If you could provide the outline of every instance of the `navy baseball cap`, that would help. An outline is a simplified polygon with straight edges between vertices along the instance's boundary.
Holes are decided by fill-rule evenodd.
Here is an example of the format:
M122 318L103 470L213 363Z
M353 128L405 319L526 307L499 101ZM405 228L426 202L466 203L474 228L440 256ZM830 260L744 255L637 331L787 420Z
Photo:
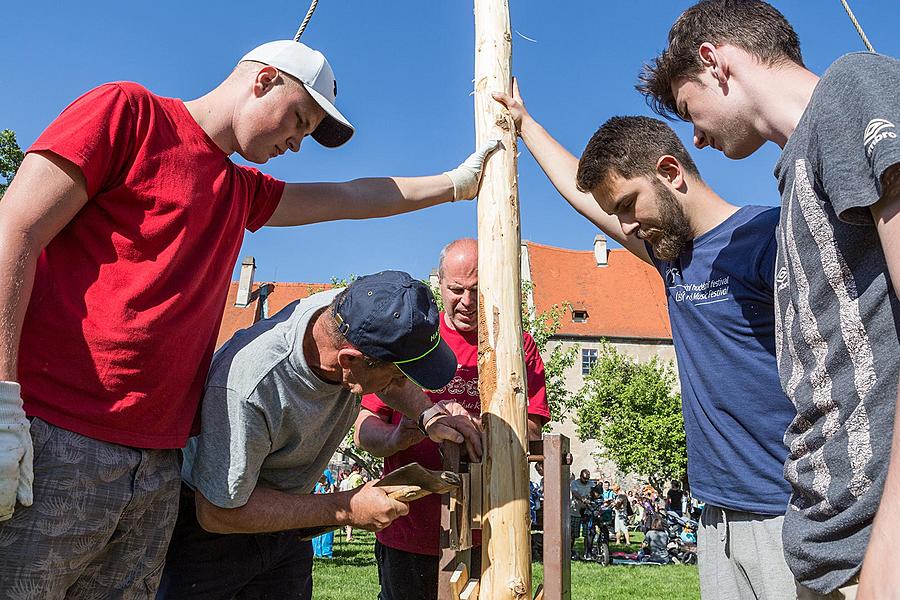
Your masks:
M395 364L410 380L425 389L436 390L446 385L454 377L457 367L456 356L440 335L440 320L438 306L428 286L402 271L384 271L379 273L362 277L352 282L331 312L342 334L356 348L370 357Z

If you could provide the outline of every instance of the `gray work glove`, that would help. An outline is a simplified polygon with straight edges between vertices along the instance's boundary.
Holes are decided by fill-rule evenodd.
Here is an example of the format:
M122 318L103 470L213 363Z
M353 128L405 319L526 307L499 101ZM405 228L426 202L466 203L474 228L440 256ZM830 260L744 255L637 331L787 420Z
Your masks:
M489 154L499 147L500 139L493 139L484 143L461 164L456 168L443 174L448 176L453 184L454 192L454 201L467 200L472 199L477 195L485 161Z
M23 506L30 506L33 501L32 487L33 481L33 446L30 431L30 424L25 414L21 397L19 383L0 380L0 522L12 518L17 498Z

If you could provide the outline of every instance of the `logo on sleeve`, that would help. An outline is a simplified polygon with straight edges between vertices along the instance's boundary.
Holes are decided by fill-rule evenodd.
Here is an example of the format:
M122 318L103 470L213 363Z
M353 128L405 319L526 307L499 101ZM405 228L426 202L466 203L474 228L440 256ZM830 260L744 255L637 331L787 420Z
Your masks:
M896 139L897 135L895 131L889 131L895 129L895 125L886 119L877 118L871 120L865 128L864 137L864 145L867 157L871 156L877 144L886 138Z
M781 267L778 271L776 275L775 281L776 287L776 291L780 291L785 288L789 287L788 272L787 267Z

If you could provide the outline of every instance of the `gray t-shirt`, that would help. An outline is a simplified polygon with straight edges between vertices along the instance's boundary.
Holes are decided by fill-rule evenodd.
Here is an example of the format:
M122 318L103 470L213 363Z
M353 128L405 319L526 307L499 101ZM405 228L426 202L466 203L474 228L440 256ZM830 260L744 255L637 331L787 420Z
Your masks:
M648 547L649 553L653 558L660 560L667 560L669 555L668 552L669 535L666 531L656 530L649 530L645 535L645 541Z
M775 171L782 197L776 268L776 346L782 386L799 411L784 437L789 453L784 473L794 490L782 531L788 565L801 583L824 595L841 586L860 569L870 533L871 523L880 502L890 454L900 359L898 332L900 305L893 291L879 238L869 209L882 195L880 178L887 168L900 162L900 95L900 60L874 54L860 53L841 57L823 75L799 124L786 144Z
M576 498L575 493L577 493L585 500L590 500L590 491L595 484L590 480L586 483L582 483L579 477L570 482L570 492L571 496L570 509L570 516L580 516L581 512L585 505L585 504Z
M201 409L201 435L191 439L184 451L183 480L216 505L227 509L243 506L257 485L293 494L309 494L334 452L346 435L358 414L360 398L340 385L323 382L310 370L303 353L303 338L313 316L323 307L327 307L340 290L329 290L290 304L275 315L235 334L214 356Z

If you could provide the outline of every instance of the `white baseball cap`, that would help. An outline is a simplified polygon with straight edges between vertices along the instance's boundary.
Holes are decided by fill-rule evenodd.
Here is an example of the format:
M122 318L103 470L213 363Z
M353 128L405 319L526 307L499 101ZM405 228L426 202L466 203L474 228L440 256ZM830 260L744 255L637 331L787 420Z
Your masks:
M349 141L354 132L353 126L337 109L334 104L337 93L337 85L331 66L321 52L312 49L302 43L291 40L280 40L266 43L255 48L242 57L240 62L253 61L269 65L292 76L300 81L308 92L325 111L327 115L311 135L317 142L326 147L337 147Z

